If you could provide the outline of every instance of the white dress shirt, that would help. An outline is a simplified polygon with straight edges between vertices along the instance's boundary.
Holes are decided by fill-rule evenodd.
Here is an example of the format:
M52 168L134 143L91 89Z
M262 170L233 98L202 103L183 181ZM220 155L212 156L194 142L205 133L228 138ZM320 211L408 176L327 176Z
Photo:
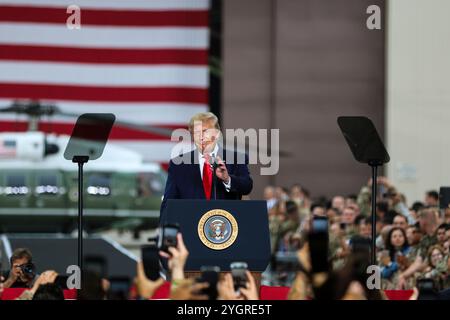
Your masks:
M201 153L197 150L198 153L199 165L200 174L203 181L203 168L205 161L205 159L202 153ZM212 159L215 159L217 155L219 148L217 144L216 144L212 152L210 153L209 154ZM222 182L225 187L226 191L229 192L231 188L231 177L229 177L229 179L228 183L225 183L223 180Z

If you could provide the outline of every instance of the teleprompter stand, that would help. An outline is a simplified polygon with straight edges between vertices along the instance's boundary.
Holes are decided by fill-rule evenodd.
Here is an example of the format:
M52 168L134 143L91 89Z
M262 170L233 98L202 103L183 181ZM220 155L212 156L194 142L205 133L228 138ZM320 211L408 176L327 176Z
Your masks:
M376 265L376 209L377 187L377 168L385 163L389 162L390 158L380 137L372 121L366 117L356 116L342 116L337 118L337 121L343 135L347 142L355 159L359 162L368 164L372 169L371 211L372 221L371 265Z
M115 121L115 115L107 113L87 113L81 115L78 119L73 129L72 134L64 152L64 158L78 164L78 264L81 274L83 273L83 190L83 166L90 160L95 160L101 157L113 125Z

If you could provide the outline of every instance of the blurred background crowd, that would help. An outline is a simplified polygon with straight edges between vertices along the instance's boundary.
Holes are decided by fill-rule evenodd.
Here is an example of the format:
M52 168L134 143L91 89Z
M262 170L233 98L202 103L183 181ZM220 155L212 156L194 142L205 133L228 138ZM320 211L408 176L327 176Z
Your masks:
M408 200L386 177L378 177L379 191L376 207L377 222L376 227L376 243L377 263L381 269L382 289L411 289L415 287L418 279L432 279L436 290L442 290L450 286L449 268L450 220L450 209L440 210L439 205L439 195L437 191L431 190L425 193L423 198L416 201ZM269 213L272 254L272 262L265 281L273 285L291 285L295 275L297 251L302 247L312 218L316 216L328 217L329 223L329 259L335 271L341 269L351 253L352 243L371 238L371 180L356 193L349 195L337 195L331 198L314 198L305 187L297 184L289 188L270 186L266 187L264 193Z

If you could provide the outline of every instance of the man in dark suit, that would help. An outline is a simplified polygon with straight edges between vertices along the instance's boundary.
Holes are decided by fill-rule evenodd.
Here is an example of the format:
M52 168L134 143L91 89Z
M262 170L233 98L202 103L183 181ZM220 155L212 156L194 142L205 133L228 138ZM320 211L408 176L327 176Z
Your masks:
M163 201L161 205L161 212L165 209L167 199L240 199L251 192L253 186L253 182L248 169L248 156L222 149L217 143L220 137L220 128L217 117L213 113L207 112L198 114L192 117L189 124L189 129L195 145L195 149L190 152L170 160L166 185ZM217 180L214 187L213 168L215 168Z

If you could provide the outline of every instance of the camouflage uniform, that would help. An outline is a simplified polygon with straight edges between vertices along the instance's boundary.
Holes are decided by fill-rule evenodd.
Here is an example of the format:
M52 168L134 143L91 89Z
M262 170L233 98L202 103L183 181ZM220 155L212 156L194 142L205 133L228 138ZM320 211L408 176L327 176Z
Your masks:
M282 222L282 218L281 217L274 215L276 216L270 216L269 219L269 228L271 244L271 252L274 253L276 252L278 240L279 239L280 227Z
M279 247L279 241L282 240L285 235L289 232L294 232L298 229L299 225L299 222L291 220L290 221L289 219L282 222L279 229L279 236L277 242Z
M424 277L433 280L435 288L438 292L444 289L448 280L448 272L447 261L444 257L444 259L438 263L435 267L430 270L426 271Z
M410 263L414 262L417 256L419 255L420 251L419 246L417 245L413 245L415 246L410 246L410 250L408 254L407 253L407 257Z
M436 265L435 269L436 273L435 278L434 276L435 282L435 286L439 289L437 290L442 290L446 288L446 283L448 279L448 272L447 257L444 257L444 259Z
M289 220L290 219L283 221L280 227L280 232L281 236L284 236L287 232L291 231L294 232L298 229L299 225L299 221Z
M349 240L353 237L357 235L358 235L358 230L357 226L353 225L349 226L347 226L345 233L345 239L348 240Z
M352 237L358 235L358 231L356 226L352 225L351 227L347 227L346 231L344 236L337 236L330 233L329 242L329 261L331 261L333 270L339 270L345 265L346 261L346 257L336 257L339 249L347 250L347 245Z
M428 249L433 245L437 244L437 239L435 235L429 236L431 235L427 235L423 236L419 244L417 245L418 249L417 255L419 255L422 257L423 261L426 261L428 252Z
M450 288L450 269L448 267L448 259L450 259L450 255L446 255L448 256L445 256L444 261L446 261L447 266L446 275L444 281L443 280L444 289L446 289Z
M269 220L269 227L271 242L271 249L273 254L280 250L284 249L279 247L284 245L282 242L285 235L289 232L294 232L299 228L299 223L295 221L291 220L283 220L278 217L271 217ZM283 248L286 249L288 248Z
M360 214L368 218L371 214L371 190L372 189L367 186L363 186L360 191L357 198L357 203L360 209Z
M310 208L300 207L299 209L299 213L300 221L302 221L307 218L311 215Z
M396 290L397 288L399 277L399 273L398 271L390 278L382 278L381 287L382 290Z
M330 234L329 243L329 260L331 261L333 270L337 270L342 268L345 264L345 258L337 257L337 254L338 250L342 248L342 243L344 239L335 235Z
M398 289L399 281L399 277L403 271L396 257L390 266L386 266L380 265L381 270L382 274L382 290L394 290ZM409 277L404 285L404 289L406 290L413 289L415 285L415 277ZM403 255L408 258L408 263L410 264L414 261L410 259L411 251L414 251L412 246L402 251Z

